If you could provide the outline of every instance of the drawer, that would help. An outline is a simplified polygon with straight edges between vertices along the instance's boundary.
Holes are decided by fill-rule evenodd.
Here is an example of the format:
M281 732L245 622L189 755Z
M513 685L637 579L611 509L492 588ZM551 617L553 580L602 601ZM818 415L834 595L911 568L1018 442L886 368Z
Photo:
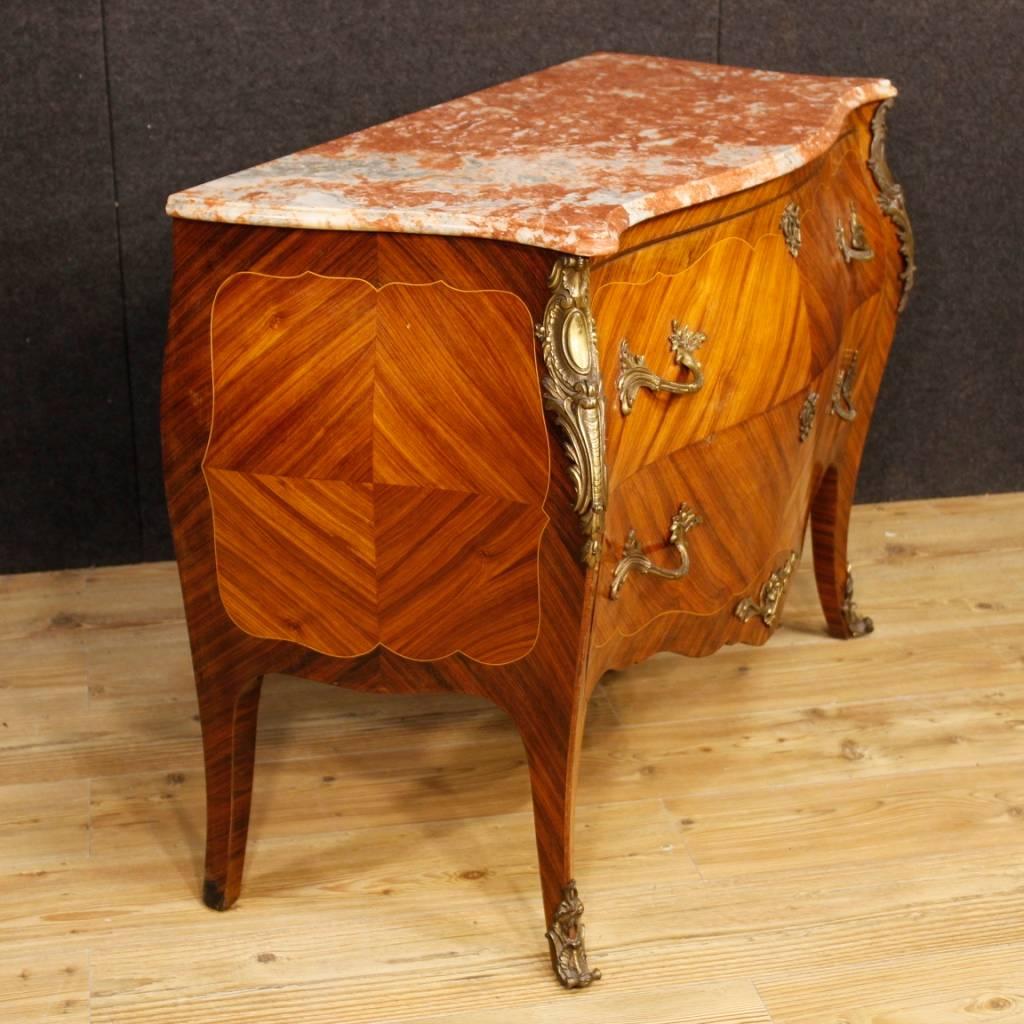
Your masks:
M802 220L802 244L796 263L801 274L818 297L828 305L837 326L841 325L857 307L882 289L891 269L891 228L886 221L877 201L877 189L861 154L851 151L835 161L835 166L823 180Z
M695 263L675 275L660 274L641 282L612 281L595 289L593 307L601 344L603 380L608 399L607 452L610 489L669 453L705 437L718 434L789 399L830 363L838 346L837 326L827 305L806 283L779 232L759 237L753 245L740 237L721 240Z
M609 505L604 553L598 587L595 632L597 646L607 643L614 632L630 636L669 612L705 617L756 592L782 556L801 547L811 489L822 468L816 454L819 440L827 447L837 426L827 414L827 387L834 373L831 365L797 394L770 410L685 449L673 451L635 473L614 492ZM669 539L670 525L684 503L701 519L681 536L689 563L687 574L675 580L635 571L627 572L615 599L611 595L613 579L633 533L639 551L657 565L668 570L678 569L684 557ZM803 442L800 438L800 415L809 389L821 393L815 432Z

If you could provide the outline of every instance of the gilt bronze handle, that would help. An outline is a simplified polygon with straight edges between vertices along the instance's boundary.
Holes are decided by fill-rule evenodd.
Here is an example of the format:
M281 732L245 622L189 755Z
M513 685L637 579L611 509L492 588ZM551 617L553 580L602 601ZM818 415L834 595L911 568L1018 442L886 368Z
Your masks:
M676 569L666 569L656 565L644 553L637 539L635 530L630 530L623 549L623 555L614 572L610 590L611 599L617 599L625 581L631 572L653 575L665 579L680 579L688 573L690 566L690 559L685 536L693 527L703 522L702 518L685 504L681 504L670 525L669 540L678 553L680 562Z
M618 390L621 411L624 416L629 414L640 388L647 388L653 392L663 391L678 395L695 393L702 388L704 381L703 367L693 354L706 340L705 334L673 320L668 340L676 365L692 374L692 380L685 382L670 381L657 375L646 365L644 356L631 353L628 346L628 338L623 338L620 344L620 374L618 380Z
M872 260L875 255L874 251L868 243L864 229L857 215L855 207L851 202L850 207L850 242L847 243L845 229L841 219L837 217L836 226L836 236L838 249L848 265L852 260L866 261Z

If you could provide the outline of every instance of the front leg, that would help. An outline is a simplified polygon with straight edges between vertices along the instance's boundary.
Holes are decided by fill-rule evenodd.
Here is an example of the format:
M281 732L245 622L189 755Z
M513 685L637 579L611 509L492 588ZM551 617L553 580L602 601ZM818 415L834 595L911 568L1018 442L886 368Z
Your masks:
M561 984L567 988L584 988L601 977L601 971L589 967L582 920L583 905L579 897L573 870L573 825L575 790L586 707L557 707L552 694L545 704L542 699L523 707L513 714L524 743L530 776L543 901L552 966Z

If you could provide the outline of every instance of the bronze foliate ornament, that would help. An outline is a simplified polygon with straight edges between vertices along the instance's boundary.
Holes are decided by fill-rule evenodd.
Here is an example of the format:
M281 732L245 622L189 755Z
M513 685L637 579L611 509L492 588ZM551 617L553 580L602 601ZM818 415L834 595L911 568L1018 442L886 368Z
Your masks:
M688 574L690 567L690 556L685 536L693 527L703 523L702 517L683 502L670 522L669 541L679 555L679 565L673 569L666 569L657 565L644 553L634 530L630 530L625 543L622 557L615 569L610 588L610 596L613 601L618 598L622 586L631 572L653 575L662 579L677 580Z
M801 209L798 203L790 202L784 209L779 225L783 235L787 249L794 258L798 257L802 242L801 223Z
M628 338L623 338L620 344L620 372L617 384L621 413L625 416L629 414L640 388L646 388L654 392L664 391L676 395L692 394L700 391L704 382L703 368L694 354L707 339L705 334L677 321L672 319L668 343L677 365L691 375L691 380L684 382L670 381L654 373L646 364L644 356L630 352Z
M797 552L791 552L785 564L771 574L767 582L762 586L758 603L747 597L739 602L735 610L736 616L745 622L755 616L759 616L768 628L776 624L786 590L797 561Z
M878 202L882 211L894 224L898 235L904 266L900 276L903 285L897 311L902 312L905 308L909 294L914 284L916 272L914 235L906 205L903 188L895 180L888 165L885 152L886 133L886 116L893 103L891 98L881 103L874 113L871 124L871 140L867 164L879 190Z
M813 390L809 392L801 409L799 417L799 439L801 443L805 442L810 435L816 415L819 394Z
M550 944L554 968L559 980L563 986L570 989L586 987L601 977L601 970L589 968L585 943L585 931L581 919L584 907L579 897L575 881L571 879L562 891L562 899L555 911L553 924L546 934Z

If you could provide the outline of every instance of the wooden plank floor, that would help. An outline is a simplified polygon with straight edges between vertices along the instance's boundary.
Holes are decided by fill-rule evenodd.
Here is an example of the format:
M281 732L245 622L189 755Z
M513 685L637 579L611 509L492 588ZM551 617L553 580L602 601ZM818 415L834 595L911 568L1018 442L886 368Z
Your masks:
M550 975L542 932L526 771L519 740L502 714L472 699L371 697L291 679L271 678L264 689L250 855L242 900L221 916L200 905L203 762L175 567L164 564L0 578L0 1021L115 1024L337 1024L345 1022L687 1024L1003 1024L1024 1021L1024 494L858 507L853 542L860 607L877 621L872 637L846 644L826 638L807 566L795 578L781 631L766 649L732 648L699 662L666 655L604 680L594 697L585 744L577 828L578 870L593 960L606 976L586 993L563 993Z

